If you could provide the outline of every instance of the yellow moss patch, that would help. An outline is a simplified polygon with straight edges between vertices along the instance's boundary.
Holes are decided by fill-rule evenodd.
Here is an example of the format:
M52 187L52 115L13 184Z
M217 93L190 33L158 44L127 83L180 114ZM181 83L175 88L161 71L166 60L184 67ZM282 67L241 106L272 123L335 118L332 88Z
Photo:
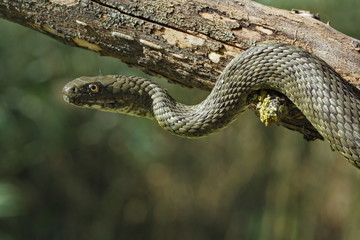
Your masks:
M271 101L271 96L265 92L261 92L261 93L258 97L259 102L257 103L256 108L259 111L260 117L261 122L263 122L265 126L269 126L276 122L278 122L281 120L279 114L283 111L284 107L283 105L277 106Z

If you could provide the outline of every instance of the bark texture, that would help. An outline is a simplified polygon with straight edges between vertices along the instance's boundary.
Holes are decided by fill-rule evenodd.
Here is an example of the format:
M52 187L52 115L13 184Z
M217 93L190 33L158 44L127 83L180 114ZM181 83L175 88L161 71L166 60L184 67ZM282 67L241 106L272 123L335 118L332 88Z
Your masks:
M190 87L196 87L204 89L210 89L221 71L232 58L255 43L270 42L283 42L298 45L314 53L326 61L348 80L358 84L360 80L360 41L340 33L308 14L304 14L300 11L288 11L276 9L246 0L233 1L229 0L200 0L192 1L176 0L168 1L152 0L148 1L124 0L30 0L16 1L0 0L0 16L42 32L67 44L86 48L104 55L116 57L133 66L140 67L153 74L157 74Z
M350 82L356 85L360 84L360 41L345 35L316 19L316 17L297 10L287 11L265 6L248 0L197 0L193 1L177 0L150 0L146 1L134 0L26 0L18 1L0 0L0 17L13 21L44 33L69 45L86 48L99 54L118 58L132 66L140 68L151 74L161 76L185 86L210 90L214 84L218 76L229 61L238 54L255 44L267 42L282 42L297 45L313 53L324 60ZM300 113L295 113L290 119L290 127L300 124L307 125L303 122L294 124L294 120L303 118ZM285 98L275 92L270 92L272 98ZM318 138L315 133L313 137Z

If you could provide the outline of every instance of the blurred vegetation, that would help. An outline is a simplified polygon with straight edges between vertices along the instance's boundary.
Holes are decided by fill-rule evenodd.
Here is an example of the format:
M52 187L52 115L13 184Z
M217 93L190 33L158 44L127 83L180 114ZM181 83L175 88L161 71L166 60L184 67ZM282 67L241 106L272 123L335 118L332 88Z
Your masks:
M279 127L265 128L252 112L247 111L230 127L209 137L197 140L182 139L168 134L155 124L145 119L75 108L63 102L61 94L62 86L72 79L83 75L118 74L146 76L142 73L128 68L117 60L99 56L92 52L66 46L37 32L0 19L0 239L8 240L33 239L76 239L99 240L128 239L178 239L195 240L224 239L270 239L325 239L329 240L356 239L360 236L360 172L331 150L326 142L306 142L301 135ZM319 14L340 31L360 39L358 25L360 4L359 0L306 0L298 1L262 0L264 4L289 9L305 9ZM207 93L168 84L159 79L179 100L196 103L205 97Z

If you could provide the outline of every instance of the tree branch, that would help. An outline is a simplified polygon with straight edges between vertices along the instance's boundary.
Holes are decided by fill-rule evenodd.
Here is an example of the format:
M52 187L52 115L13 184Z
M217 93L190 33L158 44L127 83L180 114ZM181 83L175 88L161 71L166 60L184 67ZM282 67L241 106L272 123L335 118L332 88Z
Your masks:
M298 45L314 53L325 60L347 79L353 82L359 81L360 73L356 70L360 69L360 41L338 32L327 25L313 18L300 15L298 11L290 12L269 7L250 1L209 0L185 1L179 0L167 1L153 0L149 1L115 0L49 0L30 0L14 1L0 0L0 13L2 17L42 32L67 44L83 47L101 54L118 58L131 65L140 67L153 74L157 74L187 86L210 89L221 71L230 60L239 53L254 43L269 42L284 42Z
M188 87L194 87L208 90L212 88L218 76L229 61L238 54L248 48L255 43L272 42L282 42L300 46L320 57L337 70L346 79L357 86L360 82L360 41L345 35L312 17L299 11L286 11L264 6L248 0L199 0L193 1L173 0L169 1L155 0L144 1L132 0L28 0L16 1L0 0L0 17L16 22L41 32L69 45L86 48L104 55L118 58L130 65L140 68L151 74L159 75ZM285 97L273 92L269 92L272 97Z

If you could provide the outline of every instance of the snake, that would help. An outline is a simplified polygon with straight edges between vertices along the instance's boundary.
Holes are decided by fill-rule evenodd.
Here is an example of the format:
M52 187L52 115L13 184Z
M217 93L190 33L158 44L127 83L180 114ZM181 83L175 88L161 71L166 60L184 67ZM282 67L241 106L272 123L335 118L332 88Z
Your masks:
M331 148L339 153L353 165L360 169L360 89L346 81L345 79L323 60L297 46L281 43L268 43L251 47L233 58L222 71L209 95L200 103L193 105L186 105L174 100L165 89L158 84L148 79L133 76L109 75L90 77L80 77L66 84L63 89L63 96L65 101L75 106L131 115L150 119L155 121L165 130L180 137L195 138L206 136L224 128L234 121L249 106L249 96L260 89L267 89L282 93L296 106L319 133L329 143Z

